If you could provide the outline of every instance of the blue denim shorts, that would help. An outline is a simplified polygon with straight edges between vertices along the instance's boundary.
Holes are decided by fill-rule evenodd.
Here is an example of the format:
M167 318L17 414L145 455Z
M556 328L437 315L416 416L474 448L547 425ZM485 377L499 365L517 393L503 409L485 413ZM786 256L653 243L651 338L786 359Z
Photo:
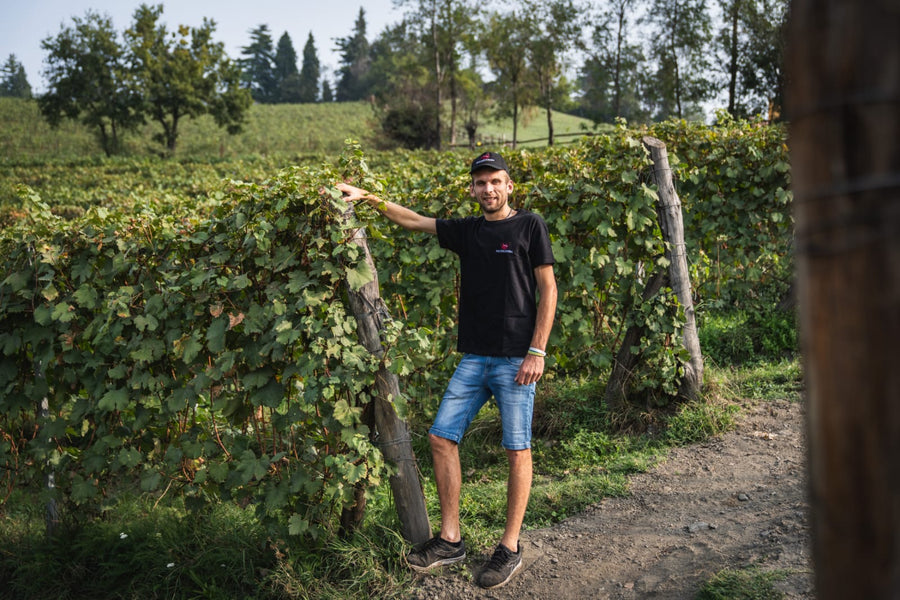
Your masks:
M520 357L496 357L465 354L460 362L447 387L434 422L428 433L459 443L468 427L483 405L493 396L500 412L502 425L502 446L509 450L523 450L531 447L531 428L536 384L520 385L514 379L524 359Z

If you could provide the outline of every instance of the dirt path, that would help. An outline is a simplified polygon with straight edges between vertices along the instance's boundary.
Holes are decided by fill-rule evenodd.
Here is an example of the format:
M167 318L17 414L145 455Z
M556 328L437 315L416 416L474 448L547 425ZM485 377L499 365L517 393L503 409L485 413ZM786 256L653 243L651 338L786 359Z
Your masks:
M608 499L553 527L523 532L524 569L504 587L491 591L480 590L470 579L486 556L470 556L464 567L454 566L419 578L414 596L417 600L472 599L604 599L623 600L653 598L684 600L693 599L702 583L719 570L757 565L765 570L782 569L792 573L776 585L790 599L814 598L810 559L805 472L804 416L802 404L783 401L753 403L743 407L736 430L706 444L673 450L667 459L650 472L632 477L629 497Z

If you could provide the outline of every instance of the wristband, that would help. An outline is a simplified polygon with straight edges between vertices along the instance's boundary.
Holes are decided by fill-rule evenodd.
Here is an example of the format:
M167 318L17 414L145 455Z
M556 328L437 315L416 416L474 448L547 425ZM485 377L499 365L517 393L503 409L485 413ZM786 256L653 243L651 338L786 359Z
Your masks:
M542 358L546 356L546 352L537 348L533 347L530 347L527 354L532 355L542 357Z

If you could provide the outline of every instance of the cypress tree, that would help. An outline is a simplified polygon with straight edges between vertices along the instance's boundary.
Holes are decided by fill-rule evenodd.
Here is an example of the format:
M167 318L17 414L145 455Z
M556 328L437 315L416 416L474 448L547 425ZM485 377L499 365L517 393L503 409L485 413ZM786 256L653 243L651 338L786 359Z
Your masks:
M303 51L303 61L301 70L299 76L299 82L300 102L312 103L318 101L318 89L320 74L320 66L316 51L314 38L312 32L310 32Z
M371 87L368 76L370 67L370 61L369 43L366 38L366 28L365 11L361 6L354 28L353 36L337 39L337 45L341 53L339 73L339 80L337 84L336 97L338 101L353 101L362 99L369 95Z
M294 48L291 37L286 31L279 39L274 60L274 71L278 89L277 96L279 102L288 103L301 103L300 82L299 73L297 67L297 54Z

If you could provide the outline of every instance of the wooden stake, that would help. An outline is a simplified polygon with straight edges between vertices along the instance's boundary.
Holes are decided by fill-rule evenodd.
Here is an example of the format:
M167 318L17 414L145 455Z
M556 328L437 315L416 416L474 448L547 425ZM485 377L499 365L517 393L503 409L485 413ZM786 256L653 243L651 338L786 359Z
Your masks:
M704 365L698 336L685 248L684 229L680 200L676 192L669 163L665 144L656 138L645 136L642 141L649 151L654 165L652 176L657 186L658 198L657 211L663 237L667 247L666 256L669 261L669 278L671 286L684 310L685 322L682 331L683 343L690 355L689 361L684 365L685 373L679 391L679 395L689 399L697 399L702 389L703 371Z
M396 473L389 479L401 526L401 533L406 540L414 544L424 542L432 537L431 529L408 426L395 412L391 400L400 396L398 377L382 365L376 374L376 398L374 402L374 420L377 433L377 443L385 458L396 466ZM383 355L380 332L384 318L390 318L386 306L380 295L376 268L367 244L364 228L357 228L350 241L360 247L374 276L373 280L355 291L348 286L349 303L358 323L358 335L361 343L369 352L378 357ZM345 223L353 219L353 207L349 206L344 215Z

